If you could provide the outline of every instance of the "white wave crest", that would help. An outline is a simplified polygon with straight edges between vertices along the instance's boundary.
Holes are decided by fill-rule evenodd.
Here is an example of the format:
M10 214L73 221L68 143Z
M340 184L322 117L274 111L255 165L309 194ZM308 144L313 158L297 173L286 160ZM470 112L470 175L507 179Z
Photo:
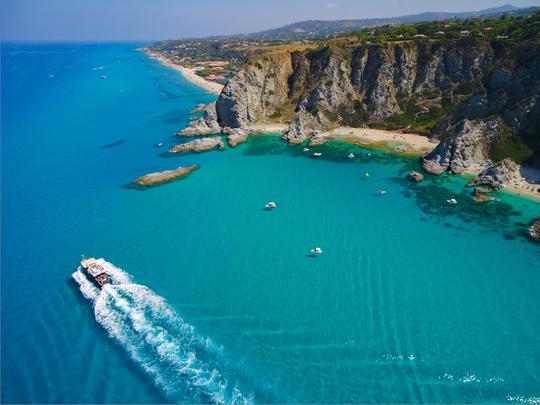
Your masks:
M530 405L540 405L540 397L528 397L521 395L510 395L506 398L508 402L520 403Z
M93 303L96 321L108 332L109 336L116 340L165 393L172 400L179 402L188 395L201 403L249 403L253 401L252 395L245 396L234 382L229 381L221 370L220 353L210 339L199 336L192 325L186 323L164 299L145 286L132 284L130 275L107 262L101 261L111 278L112 283L105 286L100 290L83 274L80 268L73 274L73 278L79 285L80 290L84 297Z

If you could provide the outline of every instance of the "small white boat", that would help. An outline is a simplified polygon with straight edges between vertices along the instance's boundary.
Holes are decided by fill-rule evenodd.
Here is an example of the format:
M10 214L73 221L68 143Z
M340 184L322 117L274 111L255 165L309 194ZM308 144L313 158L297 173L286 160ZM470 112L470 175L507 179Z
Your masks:
M452 199L448 199L447 202L448 203L452 205L457 205L458 203L458 201L454 198L450 198Z
M318 247L311 249L310 252L316 254L322 254L323 252L323 250L319 247Z
M307 148L304 148L303 151L305 153L309 151L311 149Z
M49 78L53 78L56 76L53 74L49 74L48 76Z
M377 190L377 195L385 195L387 193L386 190L382 189Z
M156 146L157 147L162 147L163 145L163 143L159 142L161 143L157 143Z
M103 75L99 77L102 79L108 79L108 76Z
M318 152L317 152L313 154L314 157L318 157L322 156L322 153Z
M348 156L349 159L355 158L355 155L352 153L351 152Z
M368 153L367 156L371 157L373 155L370 153Z
M272 209L277 208L277 204L274 202L270 202L265 205L266 210L267 209Z

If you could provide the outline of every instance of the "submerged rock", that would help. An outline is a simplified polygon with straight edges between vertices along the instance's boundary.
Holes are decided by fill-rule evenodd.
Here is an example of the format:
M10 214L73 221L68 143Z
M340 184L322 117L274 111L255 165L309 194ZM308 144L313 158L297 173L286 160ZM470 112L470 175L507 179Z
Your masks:
M494 200L494 198L486 194L492 191L492 190L488 188L484 188L480 187L474 189L472 195L473 193L473 199L477 202L486 202Z
M489 167L483 171L472 181L468 185L469 187L480 186L488 187L492 190L498 190L513 179L519 175L519 166L510 159L506 159L493 166Z
M330 140L330 137L319 133L320 132L314 131L310 140L309 145L310 147L323 145L325 143L329 140Z
M218 122L216 110L215 103L207 104L200 112L204 110L204 115L195 120L191 122L189 127L182 130L178 132L178 136L201 136L219 133L221 132L221 128ZM198 109L198 106L194 111Z
M189 142L177 145L169 149L169 152L173 153L190 152L194 152L198 153L210 150L217 148L221 150L225 148L222 138L220 136L216 137L207 137L199 139Z
M238 128L233 128L227 127L223 129L223 133L227 135L227 141L229 145L234 148L239 144L246 142L249 136L249 131L244 129Z
M198 165L193 165L189 167L179 167L174 170L166 170L166 171L150 173L135 180L134 183L140 186L148 187L165 183L173 181L177 179L185 176L198 169Z
M424 180L424 176L420 173L415 171L411 171L407 176L409 180L417 182L417 183L422 181Z
M534 239L538 241L540 241L540 217L537 217L537 218L533 220L529 228L529 235Z

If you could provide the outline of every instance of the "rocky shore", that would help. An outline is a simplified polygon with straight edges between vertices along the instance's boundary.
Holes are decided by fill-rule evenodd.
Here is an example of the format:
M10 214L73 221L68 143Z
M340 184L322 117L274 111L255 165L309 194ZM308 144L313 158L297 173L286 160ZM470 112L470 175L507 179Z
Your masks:
M198 169L198 165L194 165L187 167L178 167L177 169L151 173L136 179L134 182L137 185L145 187L149 187L167 183L186 176L192 172Z
M208 151L214 149L224 150L225 148L224 142L220 136L216 137L207 137L199 139L185 143L177 145L169 149L169 152L172 153L193 152L198 153Z
M424 171L433 174L448 172L455 174L474 173L479 175L471 185L495 190L502 187L513 193L540 198L540 178L522 175L524 170L507 160L496 164L491 155L492 148L512 131L525 130L534 125L540 103L535 90L538 81L537 52L528 60L496 53L490 44L482 41L473 46L465 47L453 42L439 45L411 42L382 44L344 51L331 46L317 52L291 53L286 51L253 61L242 69L222 90L216 103L197 106L196 111L203 114L179 132L180 136L205 136L223 133L229 146L234 147L247 140L253 132L281 132L282 138L292 144L321 145L331 139L340 139L366 147L383 147L396 153L421 156ZM429 138L405 128L401 131L368 128L369 121L384 127L386 120L406 114L406 105L414 101L422 107L416 116L443 108L442 100L452 104L447 114L441 115ZM188 151L199 152L215 148L224 149L223 140L196 140L170 149L172 153ZM486 86L479 86L478 91L466 90L480 77L484 78ZM358 128L344 125L354 118ZM513 82L519 84L519 90L511 91ZM522 54L527 45L523 44L517 51ZM418 55L432 55L425 61ZM355 64L346 63L351 57ZM456 63L445 64L446 59ZM500 93L508 96L495 97Z
M203 112L202 116L192 121L188 127L178 132L178 136L202 136L220 133L222 131L221 127L218 122L216 110L214 102L205 106L198 105L194 112Z

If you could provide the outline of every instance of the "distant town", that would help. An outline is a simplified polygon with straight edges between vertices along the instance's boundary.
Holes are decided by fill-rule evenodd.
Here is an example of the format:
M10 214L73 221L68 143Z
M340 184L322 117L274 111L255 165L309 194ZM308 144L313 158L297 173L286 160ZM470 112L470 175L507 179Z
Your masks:
M464 19L456 18L407 24L390 23L385 25L367 27L353 32L345 32L333 34L321 34L316 31L306 32L300 28L293 28L288 36L281 33L274 35L266 33L237 36L162 41L153 45L151 49L166 58L172 63L193 69L197 75L209 81L225 84L242 66L250 61L253 56L265 54L283 47L294 50L325 47L331 44L344 47L349 46L368 45L390 41L442 41L457 40L464 43L472 42L480 38L486 38L492 41L511 41L539 35L540 25L536 22L532 26L523 19L511 14L502 13L494 16L476 16ZM531 7L530 14L535 11ZM297 34L303 34L300 39Z

